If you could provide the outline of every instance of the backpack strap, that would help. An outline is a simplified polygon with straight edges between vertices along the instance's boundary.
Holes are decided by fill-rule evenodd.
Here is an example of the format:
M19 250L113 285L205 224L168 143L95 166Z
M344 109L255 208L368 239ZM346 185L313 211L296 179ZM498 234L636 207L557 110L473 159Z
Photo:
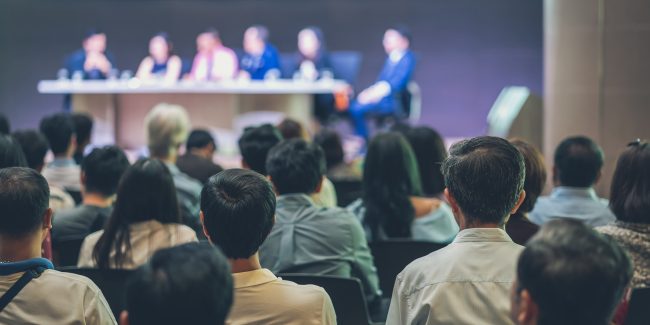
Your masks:
M32 279L39 277L47 269L42 266L37 266L35 267L24 272L24 273L4 295L0 299L0 312L4 310L4 309L16 296Z

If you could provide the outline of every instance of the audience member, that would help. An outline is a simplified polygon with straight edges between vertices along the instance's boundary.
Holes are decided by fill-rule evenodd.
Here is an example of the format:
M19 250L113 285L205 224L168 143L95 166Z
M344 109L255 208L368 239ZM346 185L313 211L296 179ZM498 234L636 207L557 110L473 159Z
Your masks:
M431 128L426 126L421 126L417 127L409 128L403 133L406 138L413 149L417 161L422 183L422 191L424 196L443 199L444 195L443 192L445 188L444 179L441 170L441 165L447 156L447 152L444 141L438 132Z
M550 196L540 197L529 215L529 219L540 226L552 218L570 218L580 220L593 227L606 225L615 221L615 217L608 207L608 201L598 197L593 187L600 180L604 157L602 150L592 139L581 136L567 138L561 142L555 151L553 173L554 188Z
M339 134L335 130L324 128L319 131L314 137L314 142L320 146L323 149L325 157L327 170L326 177L334 182L341 181L360 181L362 177L361 168L353 163L347 163L345 160L345 155L342 140Z
M54 156L54 160L45 166L42 172L43 176L47 179L49 184L73 192L79 192L81 188L80 179L80 169L73 158L77 146L74 123L70 115L63 113L58 113L41 119L40 126L40 130L48 140L50 148Z
M260 246L266 239L273 226L275 217L276 199L272 185L265 177L256 172L239 169L230 169L212 177L204 188L201 197L201 207L204 230L209 240L221 248L229 260L233 274L235 301L229 319L229 324L336 324L336 318L330 297L322 288L310 285L300 285L277 278L271 271L261 266L258 251Z
M539 230L539 226L533 223L528 220L528 214L533 208L537 199L542 192L546 182L547 175L543 157L540 151L531 144L523 140L515 139L509 142L517 148L524 158L526 172L524 184L524 190L526 193L526 197L517 212L510 217L506 224L506 231L515 243L523 245Z
M271 149L266 164L268 174L277 195L276 222L268 238L260 248L261 265L275 272L286 272L325 275L352 276L360 279L370 304L374 305L381 294L378 284L378 279L372 255L369 250L362 226L352 214L340 208L329 208L316 206L309 195L320 191L325 167L322 150L317 145L308 143L300 139L292 139L283 142Z
M265 166L268 153L271 148L283 140L282 136L276 127L269 124L265 124L257 127L248 127L238 141L239 148L242 158L242 167L246 169L250 169L263 175L267 175L267 171Z
M191 132L186 143L186 153L178 158L176 164L180 171L197 180L203 184L205 184L209 178L223 170L223 168L213 162L213 156L217 149L216 141L208 131L200 129L196 129Z
M11 130L10 123L8 119L4 114L0 113L0 135L7 135L9 134Z
M0 134L0 168L15 167L27 167L27 162L24 154L19 143L15 139L8 135L4 135Z
M277 74L277 77L280 77L280 70L279 53L275 47L269 43L269 31L265 26L255 25L248 28L244 33L243 46L245 52L241 58L240 62L241 74L245 77L255 80L264 80L269 72Z
M0 292L3 302L0 314L0 324L116 324L115 320L109 306L101 292L93 282L83 276L55 271L50 261L41 257L41 246L51 227L52 211L48 207L49 191L47 182L36 170L20 167L0 169L0 216L0 283Z
M147 263L136 270L127 283L126 294L126 311L121 312L120 325L173 325L182 324L205 325L224 325L233 301L233 282L227 261L217 248L207 243L189 243L157 251Z
M237 57L234 51L224 46L217 30L213 28L210 28L198 35L196 42L197 44L197 53L193 61L192 68L188 79L200 81L219 80L227 80L235 77L238 70L238 64Z
M83 79L106 79L111 69L114 68L114 59L111 53L106 51L107 38L105 32L94 29L87 32L82 43L82 49L78 50L69 56L66 61L65 66L70 76L74 77L76 73L81 73Z
M276 126L280 132L285 140L299 138L308 141L310 137L305 129L301 123L293 119L289 118L285 118Z
M597 230L611 237L621 245L630 255L634 264L634 274L631 285L635 288L650 288L650 146L648 142L639 140L631 143L628 147L619 157L612 181L610 195L610 207L617 219L613 224L597 228Z
M82 195L83 199L82 204L74 208L57 212L53 222L52 238L54 242L81 239L92 233L102 229L108 218L111 214L119 181L122 175L129 166L129 162L122 150L114 146L108 146L101 148L94 149L83 161L81 168Z
M363 197L347 207L365 224L367 239L378 241L390 238L408 238L445 243L451 242L459 231L459 227L449 206L439 198L423 198L417 162L414 154L406 139L401 134L394 132L390 132L376 135L370 142L364 165L363 184Z
M511 302L512 306L511 318L517 325L572 325L576 324L605 325L611 324L612 317L632 276L632 263L622 248L609 239L597 233L577 220L550 220L544 225L538 235L533 237L519 258L517 266L517 279L513 285Z
M149 42L149 55L142 60L137 70L136 77L142 80L163 80L167 82L175 82L181 77L182 63L181 58L174 54L172 41L166 32L161 32L154 35Z
M181 210L181 214L184 223L191 227L198 233L201 228L198 215L199 215L200 194L202 187L201 183L184 173L180 171L176 164L179 150L182 144L186 141L190 127L189 118L184 108L180 106L161 103L154 107L145 118L145 126L148 136L148 145L151 156L164 162L172 176L176 189L176 193Z
M92 233L85 238L81 247L78 267L89 267L127 269L134 269L146 262L156 250L198 240L195 232L188 227L180 224L181 220L178 203L174 188L174 181L165 163L155 159L141 159L126 170L119 183L117 191L117 199L113 210L103 230Z
M387 324L512 324L509 318L509 291L515 279L515 269L517 258L524 248L513 242L503 229L508 216L515 213L525 198L524 186L525 170L523 157L507 140L493 137L478 137L456 143L450 150L450 154L443 164L442 168L447 188L445 192L461 230L451 244L411 263L397 276L388 316Z
M93 122L92 118L88 115L83 113L75 113L71 115L74 126L76 138L77 145L73 157L75 161L78 165L81 165L84 155L86 148L90 144L91 140L91 135L93 126Z

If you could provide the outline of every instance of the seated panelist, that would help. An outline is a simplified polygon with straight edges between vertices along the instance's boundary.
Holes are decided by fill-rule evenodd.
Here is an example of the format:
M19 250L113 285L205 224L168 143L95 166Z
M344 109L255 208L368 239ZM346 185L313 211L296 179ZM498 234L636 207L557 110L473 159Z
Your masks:
M149 56L145 57L140 64L136 76L142 80L154 80L156 79L168 81L175 81L179 79L182 66L182 61L178 56L173 54L173 45L168 34L164 32L160 32L152 37L149 43Z
M265 26L255 25L248 28L244 34L243 44L245 52L241 59L240 64L241 69L240 76L256 80L262 80L266 78L267 73L273 70L279 74L280 63L278 51L273 45L268 42L269 32Z
M237 56L231 49L224 46L216 29L211 28L198 35L197 40L197 53L193 62L191 71L189 75L189 79L198 81L215 80L226 80L234 78L238 70Z
M99 30L94 29L87 32L82 43L82 48L70 55L66 60L65 67L71 77L78 73L82 73L84 79L106 79L109 72L114 66L114 60L112 54L106 51L107 38L105 33Z
M319 79L325 71L331 71L332 68L323 33L321 29L315 26L311 26L302 29L298 34L298 51L296 55L297 64L295 72L299 72L302 79L311 81Z

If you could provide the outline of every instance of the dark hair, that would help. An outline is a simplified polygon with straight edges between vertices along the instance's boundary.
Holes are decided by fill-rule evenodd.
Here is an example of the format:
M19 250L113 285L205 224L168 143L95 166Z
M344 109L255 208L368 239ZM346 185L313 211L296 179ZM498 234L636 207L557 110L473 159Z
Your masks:
M112 213L93 251L93 257L99 268L121 268L126 254L130 253L131 247L130 242L129 225L135 223L151 220L156 220L164 224L181 222L180 212L173 179L169 170L163 162L155 159L141 159L127 169L120 180L117 191L117 199ZM113 260L110 256L112 251L116 252Z
M106 34L104 32L104 31L98 28L91 28L85 32L83 40L85 41L86 40L96 35Z
M215 39L220 39L220 34L217 29L213 27L208 27L210 28L206 28L201 34L208 34Z
M265 43L268 42L270 34L270 33L267 27L263 25L254 25L249 28L255 29L257 33L257 37Z
M322 149L317 145L301 139L291 139L282 142L270 150L266 164L266 168L276 190L280 195L300 193L305 194L312 194L317 188L326 170L324 155Z
M396 24L398 25L394 25L391 27L387 29L389 30L393 30L395 31L401 36L409 41L409 43L412 43L412 33L410 28L404 24Z
M445 185L441 169L442 162L447 158L447 151L443 140L439 133L429 127L422 126L408 129L404 133L412 148L418 163L419 171L422 182L422 186L423 194L431 197L440 195L444 191Z
M126 309L128 313L129 324L136 325L158 324L156 325L192 324L201 325L224 324L233 301L233 283L230 267L225 258L218 249L207 242L201 243L190 243L164 249L158 250L147 263L137 269L127 282L126 291Z
M540 151L530 143L520 139L513 139L509 141L522 155L524 159L525 171L524 191L526 192L526 196L523 202L517 212L518 215L532 211L537 199L542 192L546 182L547 175L543 157Z
M539 310L537 325L561 325L578 324L605 325L609 323L616 308L632 275L632 263L622 248L609 238L597 233L577 220L558 219L547 222L529 242L519 258L517 269L517 293L526 288Z
M28 167L38 170L44 166L45 157L49 149L47 140L43 134L36 130L24 130L22 131L17 131L11 135L20 145L25 156Z
M282 141L282 136L276 127L269 124L247 128L239 139L238 143L242 158L249 168L263 175L267 175L266 166L265 166L268 153L271 148Z
M417 162L410 146L407 141L401 134L393 132L376 135L370 142L364 165L363 182L363 203L366 209L364 221L370 228L373 239L379 239L384 234L389 237L411 237L411 225L415 217L414 208L410 200L410 196L417 196L422 194Z
M457 203L466 218L479 223L496 223L502 225L507 217L515 206L523 189L525 174L524 160L520 152L506 140L496 137L482 136L458 142L451 147L449 156L443 164L442 169L445 180L446 187Z
M8 119L4 114L0 113L0 135L5 135L9 134L11 130L10 123Z
M107 197L115 194L120 179L130 164L126 156L122 150L115 146L107 146L102 148L96 148L87 156L82 160L81 169L85 175L85 191L100 194Z
M303 127L298 121L288 118L286 118L280 122L277 127L279 131L282 135L285 140L299 138L303 138Z
M93 127L93 120L89 115L81 113L75 113L71 115L74 126L76 137L77 143L80 144L86 143L90 141L91 132Z
M62 113L59 113L43 118L40 123L40 130L45 136L49 142L50 148L55 155L63 154L68 150L72 136L75 135L75 129L73 121L69 114Z
M211 241L222 249L226 256L233 259L245 259L255 254L263 243L273 227L276 204L275 194L269 181L263 176L253 171L240 169L229 169L221 172L211 177L203 189L201 195L201 208L204 218L203 223Z
M36 231L42 224L44 215L49 206L49 198L50 194L48 184L44 177L35 170L23 167L10 167L0 169L0 212L0 234L6 235L14 238L18 238Z
M602 150L592 139L582 136L570 137L562 141L556 149L554 157L554 161L557 172L556 176L562 186L577 187L590 187L596 182L604 161L604 155Z
M6 135L0 135L0 168L15 167L28 167L27 162L21 147L19 143L15 139L10 136Z
M619 220L638 223L650 223L650 147L646 141L638 141L630 144L626 150L619 157L612 181L610 195L610 208Z
M195 148L200 149L198 148L203 148L211 144L212 144L216 151L217 147L215 140L212 136L207 130L199 129L193 129L189 135L186 144L186 150L189 151Z
M331 129L324 128L319 131L314 137L314 142L320 146L323 150L325 155L326 165L328 170L335 166L340 164L344 162L344 151L341 138L337 132Z

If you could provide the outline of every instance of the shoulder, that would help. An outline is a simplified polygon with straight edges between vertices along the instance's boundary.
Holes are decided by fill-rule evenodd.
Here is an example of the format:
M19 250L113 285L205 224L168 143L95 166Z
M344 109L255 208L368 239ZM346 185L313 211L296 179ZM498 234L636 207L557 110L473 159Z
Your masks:
M89 294L97 296L101 294L101 291L93 281L84 276L72 273L58 271L56 270L47 270L38 278L42 280L44 286L49 286L54 290L59 288L60 292L66 292L70 293L75 292L78 294L88 295Z
M86 236L82 244L82 247L88 247L88 245L91 250L93 248L98 241L101 236L103 235L104 231L105 230L99 230Z
M186 225L177 223L170 223L164 225L165 228L171 230L177 231L181 239L184 239L188 241L196 241L197 239L196 233L193 229Z
M305 305L322 306L324 300L328 298L329 296L323 288L313 285L303 285L277 278L279 279L271 284L280 292L282 292L282 296L296 297L296 302L301 305Z

